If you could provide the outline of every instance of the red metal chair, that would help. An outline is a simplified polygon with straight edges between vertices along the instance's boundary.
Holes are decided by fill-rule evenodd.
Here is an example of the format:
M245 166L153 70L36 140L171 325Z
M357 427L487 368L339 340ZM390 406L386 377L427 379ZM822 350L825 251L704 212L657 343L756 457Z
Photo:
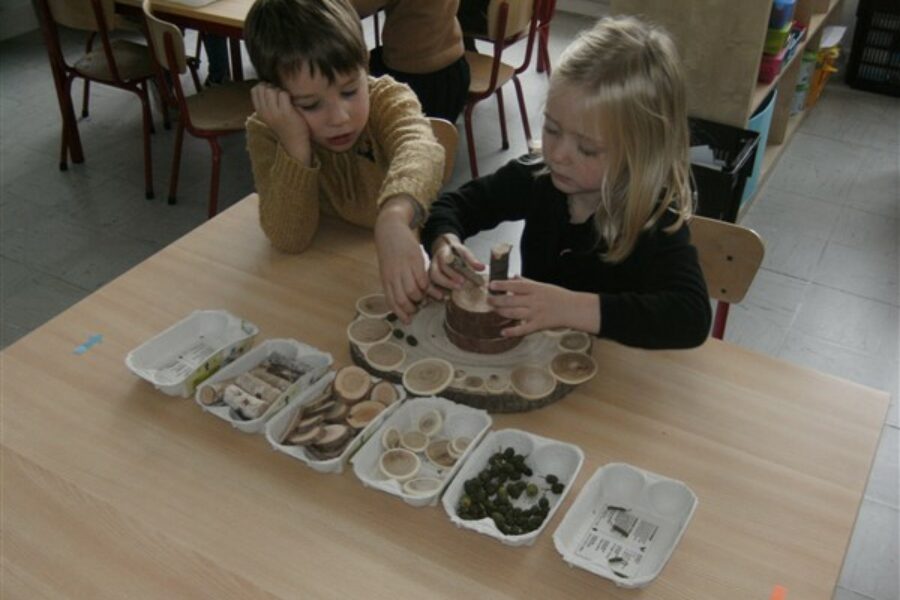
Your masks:
M529 67L536 35L538 18L544 0L491 0L488 6L487 21L487 32L465 32L473 38L491 42L493 52L489 55L474 51L467 51L465 55L470 68L471 77L467 103L464 110L464 119L471 172L473 177L478 177L477 159L472 129L472 113L476 104L492 95L496 95L501 129L502 149L509 148L502 92L502 86L512 79L515 87L526 140L531 142L531 133L521 83L518 76ZM525 55L518 67L502 62L504 50L521 39L527 39Z
M254 80L229 82L202 90L192 96L186 96L180 77L187 71L187 61L183 36L179 28L152 15L151 0L143 0L143 10L149 38L159 69L165 69L170 73L176 102L179 108L179 116L174 150L168 202L175 205L184 132L208 141L212 154L212 167L208 209L209 218L217 213L218 194L221 160L221 149L217 141L220 136L236 133L244 130L246 120L253 111L250 89L256 84Z
M128 40L110 38L111 25L116 22L114 0L36 0L38 16L48 52L63 121L61 149L59 168L67 171L69 155L74 163L85 162L71 97L72 82L77 78L85 79L83 115L87 116L87 101L90 82L100 83L137 94L142 106L145 190L147 199L153 198L152 161L150 134L154 131L148 93L148 82L157 75L148 47ZM90 32L86 53L70 66L62 53L58 26L67 27ZM93 42L96 37L100 38L101 48L94 51ZM165 104L162 108L165 124L170 122Z

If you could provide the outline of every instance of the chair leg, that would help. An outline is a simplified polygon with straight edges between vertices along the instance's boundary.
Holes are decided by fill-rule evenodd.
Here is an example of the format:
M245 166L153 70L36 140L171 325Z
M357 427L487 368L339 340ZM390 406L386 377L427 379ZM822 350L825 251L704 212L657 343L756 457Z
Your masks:
M475 104L467 104L464 113L464 122L466 134L471 175L473 179L478 177L478 172L476 152L472 128L472 112Z
M59 168L63 171L68 170L68 158L70 154L73 163L79 164L84 162L83 152L71 98L71 89L74 78L73 76L66 76L62 81L62 89L59 95L60 108L62 113L63 121L60 159Z
M144 86L138 86L138 94L142 104L143 124L144 169L145 171L145 191L147 199L154 199L154 194L152 176L152 152L150 135L153 130L152 116L150 108L149 97L145 82Z
M530 144L532 139L531 134L527 111L524 99L524 94L520 80L514 76L513 81L515 88L520 112L522 119L526 142Z
M168 204L172 205L176 204L176 197L180 168L180 161L185 127L184 116L179 119L176 131L175 145L173 155L170 179L170 185L168 199Z
M501 148L505 150L509 148L509 144L505 116L504 101L502 92L502 88L498 88L495 93L497 101L502 142Z
M84 79L83 98L81 115L83 119L89 117L89 104L90 84L90 80Z
M60 158L59 167L60 171L68 171L68 149L69 133L67 125L64 123L61 131Z
M221 154L221 150L216 138L212 137L208 139L212 153L212 164L210 190L208 205L208 218L214 217L217 213L217 208L219 185Z
M721 340L724 338L724 333L728 316L730 304L726 302L720 301L717 303L712 334L712 337Z

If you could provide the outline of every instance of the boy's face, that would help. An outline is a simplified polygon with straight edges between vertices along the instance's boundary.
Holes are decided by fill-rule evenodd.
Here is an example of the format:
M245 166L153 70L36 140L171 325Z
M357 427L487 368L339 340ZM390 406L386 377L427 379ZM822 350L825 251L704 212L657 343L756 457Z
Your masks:
M564 90L549 96L545 109L545 117L542 136L542 153L555 187L566 194L578 194L599 192L604 178L608 149L602 140L584 135L585 129L584 93L576 87L568 87Z
M338 74L332 84L318 71L312 76L308 67L304 67L298 71L282 76L282 85L291 97L294 108L302 115L309 127L311 140L316 144L334 152L340 152L348 150L353 146L366 125L369 114L369 95L366 71L361 68L357 72Z

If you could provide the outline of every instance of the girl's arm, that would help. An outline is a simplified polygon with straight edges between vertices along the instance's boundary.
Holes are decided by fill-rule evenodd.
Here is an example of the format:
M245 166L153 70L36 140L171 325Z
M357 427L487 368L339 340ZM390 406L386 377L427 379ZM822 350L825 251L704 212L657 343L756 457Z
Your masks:
M600 295L601 335L627 345L654 349L667 348L689 348L701 345L708 337L712 316L708 292L695 249L690 243L688 226L683 225L678 231L668 234L658 230L651 240L640 241L635 251L641 258L632 266L640 272L640 290L619 293L604 293Z
M494 228L502 222L524 219L529 214L531 205L535 200L535 175L542 165L525 162L520 158L508 163L493 173L468 182L457 190L443 193L431 207L429 217L422 231L422 241L426 251L433 255L436 241L444 234L451 234L463 241L480 231Z

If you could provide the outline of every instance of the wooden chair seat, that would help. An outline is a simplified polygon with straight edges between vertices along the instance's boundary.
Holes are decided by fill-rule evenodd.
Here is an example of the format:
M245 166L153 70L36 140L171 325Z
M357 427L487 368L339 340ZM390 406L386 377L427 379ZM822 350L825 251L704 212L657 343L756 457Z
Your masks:
M147 46L126 40L119 39L109 42L120 78L124 81L134 81L153 77L155 72L151 56ZM73 65L73 69L81 76L100 82L114 82L115 78L106 59L104 48L99 48L84 55Z
M465 58L469 65L470 73L470 78L469 93L473 95L483 95L491 92L491 74L493 62L493 56L487 55L472 51L466 51ZM501 87L512 79L515 74L515 68L501 61L499 66L496 84L497 88Z
M198 130L209 131L239 131L244 129L246 120L254 111L250 91L257 82L252 80L245 80L207 88L199 93L185 98L192 127Z

